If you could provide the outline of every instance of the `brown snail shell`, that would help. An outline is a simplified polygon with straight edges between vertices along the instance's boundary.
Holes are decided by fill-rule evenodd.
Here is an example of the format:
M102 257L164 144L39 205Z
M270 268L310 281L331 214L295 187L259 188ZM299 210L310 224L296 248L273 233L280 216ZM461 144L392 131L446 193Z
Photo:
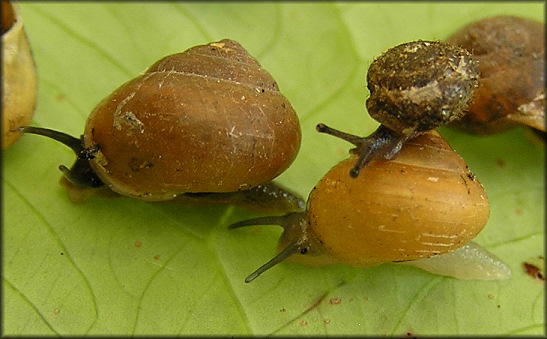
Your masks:
M448 42L466 49L473 53L474 58L478 61L481 74L477 88L467 113L460 121L454 122L451 126L474 134L492 134L502 132L520 125L526 125L542 132L546 132L545 117L545 25L535 20L511 16L496 16L474 22L466 26L447 39Z
M228 192L248 189L275 178L291 164L299 149L301 136L297 116L290 104L280 92L274 79L237 42L225 40L219 42L193 48L183 53L172 55L157 62L137 78L123 85L102 101L90 115L84 131L84 144L86 148L99 147L94 159L89 162L101 180L114 190L122 194L145 199L163 200L181 192Z
M19 7L7 1L2 1L2 85L3 89L2 100L2 149L6 149L18 140L23 135L16 130L19 126L29 125L34 115L37 97L37 77L35 65L29 43L24 29L23 22Z
M163 200L181 192L228 192L248 189L273 179L286 169L294 160L299 149L301 137L297 115L287 99L281 94L275 81L236 41L224 40L219 42L192 48L183 53L172 55L157 62L137 78L123 85L102 101L90 115L84 131L84 144L86 148L99 147L94 159L89 163L103 182L119 193L144 199Z

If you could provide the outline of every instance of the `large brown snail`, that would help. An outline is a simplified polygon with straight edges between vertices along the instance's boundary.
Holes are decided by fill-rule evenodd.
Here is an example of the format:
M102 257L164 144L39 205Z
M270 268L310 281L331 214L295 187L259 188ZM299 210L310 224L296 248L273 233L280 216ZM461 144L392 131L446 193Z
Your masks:
M399 45L390 49L373 61L367 73L367 86L371 94L366 103L367 109L372 118L382 124L368 138L347 138L348 135L321 124L317 126L317 131L338 136L345 134L344 139L357 146L351 152L360 155L350 172L352 177L357 177L360 170L374 157L382 155L387 159L393 158L400 150L404 142L420 134L459 119L465 114L465 109L472 97L479 75L477 63L465 49L437 41L424 41L420 40Z
M462 119L451 124L451 126L474 134L492 134L502 132L520 125L525 125L542 132L546 132L545 117L545 25L535 20L511 16L496 16L474 22L464 27L447 39L449 43L467 49L479 63L479 68L481 75L471 104L466 115Z
M22 16L19 7L7 1L2 0L2 72L2 149L6 149L18 140L21 135L15 130L19 127L30 123L34 115L37 98L37 79L36 68L29 43L24 29Z
M289 167L297 155L301 140L301 132L297 114L287 99L280 93L276 82L240 44L231 40L224 40L191 48L182 53L171 55L159 60L136 78L122 85L98 104L89 116L82 137L78 138L48 129L27 126L20 129L21 132L44 135L66 144L76 153L77 159L72 168L59 166L66 179L64 184L77 191L105 188L118 194L148 201L170 200L183 193L201 195L245 191L254 189L258 192L267 191L266 195L279 195L277 188L268 183ZM303 206L298 198L292 197L298 209Z
M231 229L253 225L279 225L285 228L278 245L279 254L246 278L249 283L265 271L284 260L316 267L339 264L366 267L387 263L402 263L415 266L437 274L451 276L463 279L503 279L510 276L511 270L493 255L471 241L486 225L490 211L487 197L483 188L462 159L436 131L428 131L406 142L396 158L390 160L373 158L356 179L346 173L354 166L357 156L353 155L332 168L313 189L308 199L306 211L290 213L283 216L265 217L242 221L231 225Z

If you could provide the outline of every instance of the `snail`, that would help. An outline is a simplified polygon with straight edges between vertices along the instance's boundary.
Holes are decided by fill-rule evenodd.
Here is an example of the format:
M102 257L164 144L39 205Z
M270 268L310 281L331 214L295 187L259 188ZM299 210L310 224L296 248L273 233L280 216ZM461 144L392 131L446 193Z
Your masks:
M419 41L406 43L393 47L372 62L367 73L367 86L371 94L366 103L367 110L373 118L382 124L367 138L356 138L322 124L317 125L317 131L340 137L356 146L351 152L360 156L350 171L351 177L357 177L361 168L365 167L369 161L378 154L383 154L386 159L391 159L398 153L404 142L420 134L461 118L465 113L465 109L472 97L479 76L477 63L466 50L438 41Z
M28 40L24 29L22 16L19 7L7 1L2 0L1 4L2 8L2 82L3 89L2 94L2 149L6 149L18 140L21 134L14 131L19 127L30 123L34 115L37 98L37 79L36 68Z
M137 77L122 85L98 104L88 118L81 138L48 129L29 126L19 128L21 132L42 135L56 140L68 146L75 152L77 159L71 169L61 165L65 186L74 191L104 190L124 196L150 201L170 200L181 194L203 195L243 191L254 189L258 192L267 191L265 195L280 194L271 184L265 185L289 167L295 158L300 147L301 133L298 117L288 100L280 93L276 82L239 43L228 39L188 49L184 52L162 58ZM296 205L301 205L296 198Z
M449 43L462 47L473 53L474 58L479 62L479 69L481 74L475 94L467 113L462 119L451 124L451 126L467 132L478 134L490 134L499 133L521 125L529 126L540 132L546 132L545 118L545 25L535 20L510 16L496 16L474 22L464 27L447 39Z
M247 277L246 282L250 282L267 270L285 260L314 267L341 264L363 267L368 267L386 263L402 263L415 266L440 275L446 275L464 279L504 279L511 275L510 269L496 257L471 241L486 225L490 211L487 197L482 186L462 159L436 131L428 131L405 143L397 157L391 160L373 158L356 179L346 175L358 156L352 155L335 166L318 182L309 195L306 211L294 212L281 216L264 217L241 221L230 225L231 229L254 225L279 225L285 228L278 245L278 255Z

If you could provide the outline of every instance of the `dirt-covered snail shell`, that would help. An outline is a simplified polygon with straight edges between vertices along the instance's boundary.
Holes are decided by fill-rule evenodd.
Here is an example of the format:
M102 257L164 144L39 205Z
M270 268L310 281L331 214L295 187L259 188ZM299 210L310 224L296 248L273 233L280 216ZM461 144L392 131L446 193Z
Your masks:
M295 158L300 147L301 133L298 117L290 103L280 92L276 82L239 43L229 39L194 47L181 53L168 56L158 61L137 77L121 86L99 103L89 116L81 139L47 129L32 127L20 128L22 132L44 135L62 142L72 148L78 157L72 168L60 167L66 178L76 187L97 188L103 186L121 195L151 201L169 200L182 193L218 193L248 190L269 182L289 167Z
M381 153L387 159L393 158L399 151L405 141L420 134L461 118L465 113L465 109L472 97L479 75L477 63L472 58L470 53L464 49L437 41L424 41L420 40L399 45L390 49L373 61L367 73L367 80L370 97L365 101L369 114L382 125L367 138L359 138L358 140L344 139L355 144L356 148L351 152L359 155L359 159L349 173L356 178L360 170L374 157ZM319 123L316 130L340 137L340 132Z
M478 61L481 75L473 99L466 116L450 125L468 132L479 134L490 134L502 132L520 125L529 126L541 132L546 132L545 117L545 25L535 20L510 16L496 16L474 22L464 27L446 40L450 43L462 47L473 53L473 57Z
M2 149L6 149L18 140L21 134L16 131L18 127L29 124L34 115L37 98L37 77L35 65L30 47L23 25L23 21L19 7L7 1L1 0L2 12L2 108Z
M250 275L245 282L250 282L266 270L283 260L313 266L344 264L360 267L367 267L385 263L407 263L441 275L454 276L463 279L502 279L510 276L510 270L506 265L471 241L486 225L490 212L488 200L483 188L462 159L436 131L428 131L405 143L397 157L391 160L375 158L362 171L358 178L351 178L347 173L357 160L354 155L335 166L319 181L310 194L305 212L290 213L284 216L258 218L234 223L230 228L254 225L281 225L284 229L278 245L279 255Z

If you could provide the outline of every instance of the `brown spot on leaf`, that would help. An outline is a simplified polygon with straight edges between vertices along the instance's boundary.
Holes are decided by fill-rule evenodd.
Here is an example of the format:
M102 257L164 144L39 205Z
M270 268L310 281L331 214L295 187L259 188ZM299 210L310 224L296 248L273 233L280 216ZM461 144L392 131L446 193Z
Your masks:
M495 161L496 165L501 168L504 168L505 166L505 161L503 159L499 158L498 157Z
M543 282L545 281L544 268L544 258L543 256L540 256L532 258L529 259L525 262L523 262L523 268L526 274L533 278L534 279Z

